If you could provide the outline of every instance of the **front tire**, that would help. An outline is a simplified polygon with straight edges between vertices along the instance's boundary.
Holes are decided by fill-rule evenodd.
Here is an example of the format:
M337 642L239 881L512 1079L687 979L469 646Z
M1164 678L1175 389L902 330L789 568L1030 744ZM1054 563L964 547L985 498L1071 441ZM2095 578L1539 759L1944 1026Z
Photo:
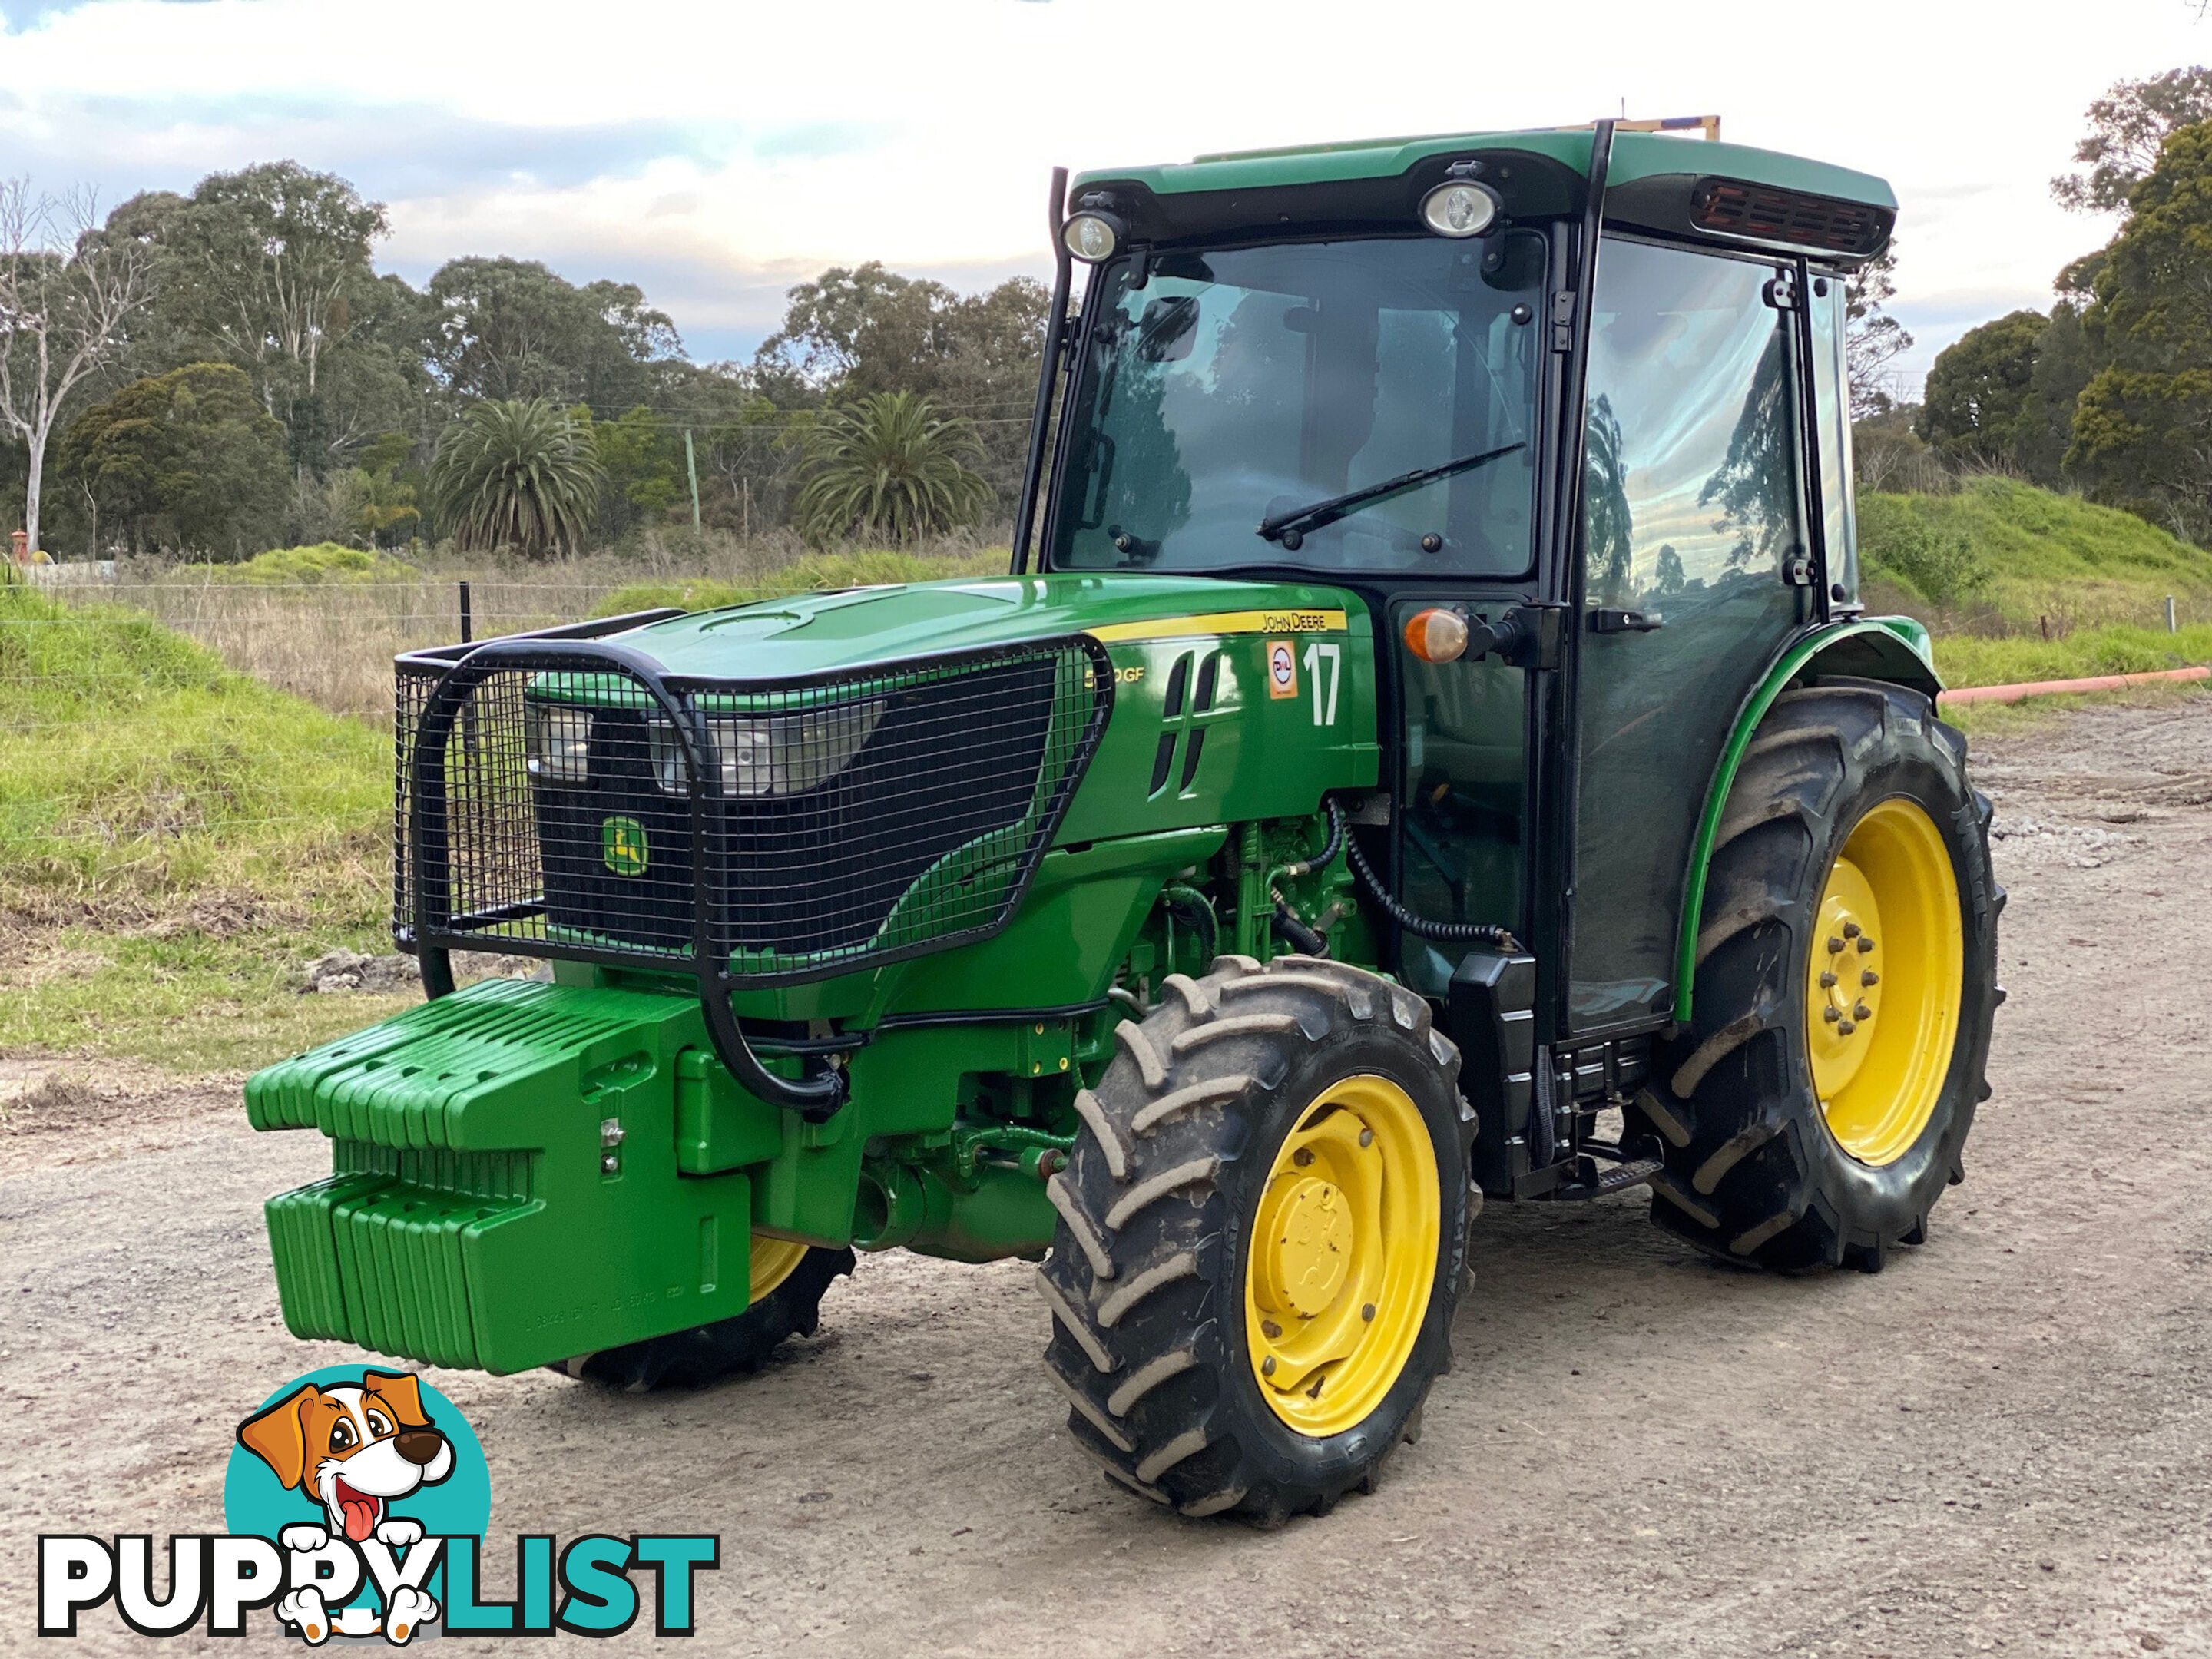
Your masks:
M1201 980L1170 975L1164 1001L1141 1023L1118 1027L1116 1058L1078 1106L1085 1122L1071 1161L1048 1189L1062 1218L1039 1280L1054 1320L1047 1363L1070 1398L1069 1431L1115 1480L1191 1516L1236 1511L1266 1525L1330 1507L1347 1488L1371 1489L1390 1450L1418 1433L1419 1408L1432 1379L1449 1367L1449 1327L1464 1267L1473 1115L1457 1092L1459 1056L1418 995L1346 965L1294 955L1267 964L1224 956Z
M1666 1170L1654 1180L1653 1220L1702 1248L1732 1261L1787 1271L1847 1264L1879 1272L1893 1245L1923 1242L1929 1212L1947 1186L1964 1179L1963 1147L1981 1098L1996 1005L1996 927L2004 896L1993 879L1988 849L1989 804L1967 781L1965 741L1918 692L1881 683L1832 679L1778 698L1752 742L1729 798L1711 865L1698 936L1692 1024L1672 1046L1664 1079L1641 1092L1631 1115L1666 1144Z
M811 1336L818 1328L820 1300L836 1277L852 1273L855 1259L852 1249L808 1247L756 1232L750 1241L750 1304L744 1312L727 1319L574 1358L552 1369L630 1394L703 1387L730 1376L757 1372L777 1346L792 1335Z

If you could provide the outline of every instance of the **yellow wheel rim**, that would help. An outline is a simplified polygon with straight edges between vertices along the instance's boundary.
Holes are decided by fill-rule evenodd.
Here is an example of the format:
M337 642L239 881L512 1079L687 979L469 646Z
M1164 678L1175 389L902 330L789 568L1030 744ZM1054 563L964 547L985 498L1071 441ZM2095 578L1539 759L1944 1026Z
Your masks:
M772 1293L791 1275L808 1252L809 1246L756 1232L750 1235L749 1305Z
M1376 1409L1405 1368L1430 1302L1439 1240L1440 1193L1433 1146L1419 1110L1401 1087L1376 1075L1360 1075L1332 1085L1301 1116L1273 1159L1255 1216L1245 1271L1245 1323L1250 1361L1263 1398L1280 1419L1307 1436L1322 1438L1352 1428Z
M1814 1085L1828 1128L1843 1149L1862 1163L1879 1166L1896 1161L1916 1143L1933 1115L1952 1057L1960 1021L1964 947L1958 888L1947 845L1934 821L1916 803L1899 798L1881 802L1859 821L1834 863L1822 891L1808 963L1808 1046Z

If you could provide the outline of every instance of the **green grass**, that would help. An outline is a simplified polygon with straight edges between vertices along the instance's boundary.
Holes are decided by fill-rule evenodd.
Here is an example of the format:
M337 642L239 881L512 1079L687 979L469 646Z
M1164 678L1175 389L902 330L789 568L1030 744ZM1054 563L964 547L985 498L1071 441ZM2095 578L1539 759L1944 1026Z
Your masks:
M690 611L708 610L803 592L950 578L1004 575L1009 568L1007 550L995 549L951 557L924 556L888 550L805 556L747 585L712 579L665 580L634 583L615 590L600 601L594 614L606 617L665 605Z
M106 1051L195 1070L252 1064L362 1022L361 1000L295 995L300 967L333 945L375 950L382 938L390 768L386 738L226 669L212 653L137 613L106 605L63 605L21 586L0 586L0 684L8 694L0 748L0 1051Z
M370 552L334 542L269 550L237 563L185 565L179 573L191 579L221 583L276 584L383 581L416 579L422 574L416 566L387 554Z
M2212 624L2195 624L2171 635L2162 629L2119 625L2081 631L2047 641L2038 637L1987 637L1968 635L1937 635L1933 641L1937 668L1947 686L1970 687L2157 671L2212 662Z
M2212 553L2184 543L2137 517L2010 479L1991 477L1972 480L1954 495L1863 494L1858 499L1860 543L1865 580L1933 622L1972 620L1977 626L2039 632L2039 619L2047 617L2062 631L2119 623L2161 627L2165 596L2174 595L2190 620L2212 616Z

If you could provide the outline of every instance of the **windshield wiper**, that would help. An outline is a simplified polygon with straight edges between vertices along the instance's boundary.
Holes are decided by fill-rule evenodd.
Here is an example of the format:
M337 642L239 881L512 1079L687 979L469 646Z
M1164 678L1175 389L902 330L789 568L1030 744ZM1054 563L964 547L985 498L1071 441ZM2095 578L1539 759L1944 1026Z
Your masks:
M1322 528L1367 507L1397 497L1428 483L1462 473L1525 447L1525 441L1517 441L1354 489L1266 520L1257 528L1258 536L1295 550L1305 532Z

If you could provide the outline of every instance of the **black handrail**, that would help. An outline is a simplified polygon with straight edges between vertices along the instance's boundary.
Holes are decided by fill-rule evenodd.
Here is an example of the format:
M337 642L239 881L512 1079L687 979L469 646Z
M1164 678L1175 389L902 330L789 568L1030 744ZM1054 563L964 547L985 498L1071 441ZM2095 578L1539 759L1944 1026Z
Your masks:
M1048 216L1056 272L1042 349L1039 385L1013 528L1011 572L1018 576L1027 569L1032 521L1036 511L1054 393L1065 342L1066 309L1072 286L1072 258L1062 240L1067 171L1056 167L1052 172Z
M613 668L631 678L652 698L678 737L686 770L692 844L693 963L709 1040L719 1060L746 1091L815 1121L825 1121L846 1103L848 1085L843 1070L830 1065L795 1080L769 1072L754 1053L732 1007L726 956L714 938L708 828L708 803L719 799L719 773L705 765L693 714L667 687L657 661L640 650L611 642L536 635L502 639L478 645L446 669L428 695L413 734L407 836L414 890L414 931L426 993L435 998L453 989L449 951L435 940L451 938L452 878L446 830L446 750L464 702L482 682L505 667Z

